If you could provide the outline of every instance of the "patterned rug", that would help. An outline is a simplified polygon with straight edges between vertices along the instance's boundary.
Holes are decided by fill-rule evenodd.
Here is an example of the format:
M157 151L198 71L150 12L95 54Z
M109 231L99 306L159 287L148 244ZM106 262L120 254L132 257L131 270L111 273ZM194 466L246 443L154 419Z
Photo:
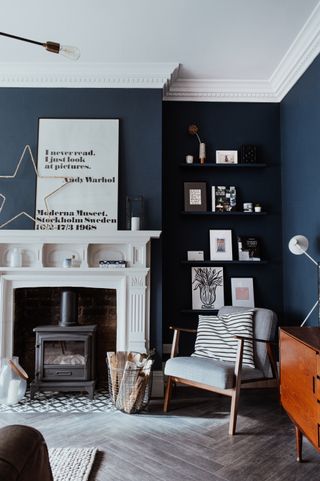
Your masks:
M94 395L94 399L90 400L87 394L75 393L42 392L36 394L32 401L28 390L22 401L17 404L9 406L0 403L0 413L10 412L23 413L34 413L38 412L55 413L59 412L63 413L100 412L111 412L115 410L106 390L97 390Z
M88 481L90 473L97 452L97 448L51 448L49 451L49 455L50 463L53 475L54 481Z

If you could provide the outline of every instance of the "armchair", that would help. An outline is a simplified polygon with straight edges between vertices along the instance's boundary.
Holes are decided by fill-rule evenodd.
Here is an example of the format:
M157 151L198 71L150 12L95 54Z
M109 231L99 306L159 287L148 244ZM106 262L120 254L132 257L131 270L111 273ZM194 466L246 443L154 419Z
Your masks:
M164 402L164 412L168 411L171 397L173 384L180 383L231 397L231 406L229 426L229 434L234 435L236 431L237 414L240 388L247 387L278 387L277 368L272 347L272 343L275 333L277 322L277 316L273 311L261 308L255 308L253 318L253 339L255 368L242 366L244 342L250 338L242 336L235 336L238 341L237 355L235 363L208 358L190 356L186 357L176 357L181 332L196 333L196 329L186 329L173 327L173 341L170 359L166 362L164 374L168 376ZM244 312L248 308L225 306L218 311L219 316Z

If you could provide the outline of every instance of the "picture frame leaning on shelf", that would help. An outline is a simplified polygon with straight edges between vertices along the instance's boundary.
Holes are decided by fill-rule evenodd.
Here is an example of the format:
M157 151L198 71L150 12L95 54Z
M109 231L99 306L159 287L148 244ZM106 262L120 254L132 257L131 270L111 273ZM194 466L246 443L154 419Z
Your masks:
M232 230L218 230L214 229L209 231L210 243L210 260L214 261L227 260L233 260L232 243Z
M200 211L204 212L207 211L207 186L206 182L184 182L184 208L185 212L193 212Z

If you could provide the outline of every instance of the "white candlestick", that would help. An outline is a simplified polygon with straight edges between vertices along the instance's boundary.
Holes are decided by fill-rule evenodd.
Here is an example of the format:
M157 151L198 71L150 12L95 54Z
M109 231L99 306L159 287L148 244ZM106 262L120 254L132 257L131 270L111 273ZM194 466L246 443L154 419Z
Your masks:
M17 404L18 402L18 395L20 383L20 380L16 380L12 379L9 383L7 399L7 404L10 405Z
M140 229L140 218L138 217L131 217L131 229L132 231L136 231Z

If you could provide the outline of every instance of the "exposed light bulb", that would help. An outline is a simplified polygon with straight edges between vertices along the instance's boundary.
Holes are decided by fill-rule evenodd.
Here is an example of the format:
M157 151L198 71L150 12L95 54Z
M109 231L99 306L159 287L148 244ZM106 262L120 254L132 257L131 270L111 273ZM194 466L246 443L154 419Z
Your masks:
M60 45L59 54L60 54L71 60L78 60L80 56L80 51L77 47L65 45Z

